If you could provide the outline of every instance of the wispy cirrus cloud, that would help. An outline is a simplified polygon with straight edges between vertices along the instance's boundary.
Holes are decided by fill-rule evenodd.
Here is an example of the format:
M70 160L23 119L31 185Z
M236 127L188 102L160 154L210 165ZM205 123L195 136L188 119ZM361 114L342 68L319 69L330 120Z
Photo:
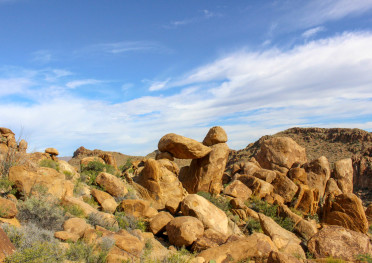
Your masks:
M100 83L102 83L102 81L94 79L80 79L82 80L77 80L71 81L66 83L66 87L70 88L71 89L75 89L81 86L92 85L96 85Z
M35 62L44 64L49 63L52 59L52 55L51 51L47 50L39 50L32 53L32 60Z
M135 99L113 103L97 99L90 99L66 90L58 95L48 94L48 99L39 99L36 104L26 105L8 102L0 104L0 126L7 126L16 130L20 124L33 135L29 137L30 147L40 149L52 146L60 150L62 155L69 155L77 148L82 145L88 148L98 148L123 152L129 154L146 154L155 149L159 138L168 132L175 132L201 141L211 125L223 125L229 136L228 146L235 149L243 148L250 142L265 134L270 134L293 126L354 127L372 130L372 50L372 32L356 32L308 42L288 50L268 49L261 52L242 51L228 54L180 76L169 76L153 96L140 96ZM173 88L172 92L164 91L169 88Z
M179 27L180 26L185 26L191 24L197 23L202 21L205 20L216 17L220 17L223 15L222 14L211 11L212 10L202 9L204 10L199 10L200 15L192 17L179 20L175 20L170 22L169 24L164 26L164 28L170 29Z
M165 52L169 51L169 49L159 43L151 41L121 41L123 42L104 43L92 45L82 50L85 52L102 52L112 54L118 54L134 52Z
M305 31L302 35L305 39L310 38L314 36L320 32L325 31L325 27L321 26L319 26L317 27L311 28Z

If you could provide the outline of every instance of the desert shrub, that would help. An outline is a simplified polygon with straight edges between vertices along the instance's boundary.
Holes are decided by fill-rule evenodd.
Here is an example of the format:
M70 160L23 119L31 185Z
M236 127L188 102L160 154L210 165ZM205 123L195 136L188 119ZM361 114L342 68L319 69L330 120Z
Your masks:
M206 192L201 191L197 193L197 194L203 197L225 212L229 211L230 208L231 210L231 204L230 206L229 200L226 199L221 196L217 197L214 196L207 192Z
M80 196L84 194L84 184L79 180L75 183L74 187L74 191L73 189L74 196Z
M328 257L330 258L326 258L325 261L327 263L345 263L347 262L341 259L336 259L332 257Z
M248 234L253 234L255 232L262 232L262 229L259 221L255 219L252 218L248 218L245 225L244 230L246 230L250 233Z
M94 161L90 162L86 165L81 166L80 180L90 185L96 185L95 180L99 173L104 172L106 172L115 175L117 171L116 170L113 166L106 164L104 164L98 161Z
M0 161L0 176L5 177L7 177L9 173L9 171L11 167L21 163L22 162L20 153L19 155L16 150L12 148L9 148L8 152L5 155L2 161Z
M5 194L14 194L18 191L15 189L13 189L14 183L9 180L7 176L0 176L0 193Z
M64 204L63 206L62 204L63 211L64 209L65 214L69 214L75 217L84 218L85 216L84 210L77 205L73 204Z
M372 225L370 225L369 228L368 232L371 234L372 234Z
M372 256L369 254L360 254L356 256L356 260L363 262L370 263L372 263Z
M128 158L130 159L127 159L125 164L120 166L119 165L119 170L122 172L124 172L130 168L131 168L132 164L132 159Z
M177 263L181 262L186 263L191 263L194 258L195 258L195 254L191 253L186 249L184 247L182 248L176 252L171 253L165 258L163 262L166 263Z
M36 224L44 229L56 231L60 230L62 225L65 220L64 212L62 208L58 203L58 200L49 196L32 196L24 201L18 201L18 213L17 218L22 222L26 222Z
M294 228L294 224L293 220L287 217L285 218L279 217L277 212L278 210L278 206L276 205L271 205L265 201L260 199L257 197L252 197L247 204L251 209L259 213L261 213L269 217L270 217L278 224L283 228L287 230L292 232Z
M59 245L58 241L54 237L53 232L48 230L42 229L33 224L26 224L19 228L14 227L3 223L2 227L7 234L10 239L17 249L15 253L11 256L6 259L5 262L10 263L33 262L37 263L58 262L63 262L64 258L63 252Z
M88 223L94 226L100 226L111 231L113 231L115 232L119 230L117 226L113 225L112 222L110 222L99 213L90 213L87 219Z
M67 170L63 171L63 173L64 173L67 180L71 180L73 177L73 173L69 171L65 171Z
M87 244L81 241L76 242L71 244L65 255L68 260L80 262L93 263L102 263L106 262L106 260L109 250L111 249L115 242L114 240L108 237L104 237L100 243L96 247L92 244Z
M40 167L46 167L55 169L57 171L61 170L59 168L59 163L51 159L44 159L40 161L39 164Z
M143 219L138 219L130 215L127 215L123 212L116 212L115 214L115 218L118 223L120 229L130 230L139 229L143 232L145 232L147 228L147 222L142 220Z
M84 196L83 199L83 201L90 205L91 206L97 209L99 206L98 202L96 201L95 200L93 197Z

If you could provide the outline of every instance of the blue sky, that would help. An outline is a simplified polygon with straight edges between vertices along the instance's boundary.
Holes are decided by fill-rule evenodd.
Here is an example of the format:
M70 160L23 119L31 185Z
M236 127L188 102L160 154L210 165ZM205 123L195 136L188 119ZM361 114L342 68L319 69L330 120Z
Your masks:
M342 127L359 128L372 131L372 0L258 1L187 0L183 1L69 0L60 1L30 0L0 0L0 126L10 128L29 143L29 151L42 151L47 147L56 147L62 156L72 155L73 151L82 145L88 148L118 151L127 154L146 154L157 148L157 142L164 134L173 132L202 141L210 126L223 126L228 133L230 149L240 149L266 134L271 134L293 126L310 127Z

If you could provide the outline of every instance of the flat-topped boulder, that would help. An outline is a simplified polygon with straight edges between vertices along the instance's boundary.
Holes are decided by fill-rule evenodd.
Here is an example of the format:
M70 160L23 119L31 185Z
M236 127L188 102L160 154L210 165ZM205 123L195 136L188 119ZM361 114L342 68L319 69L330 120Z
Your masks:
M201 158L205 156L212 151L210 148L195 140L179 135L172 133L170 133L163 136L160 140L158 144L158 149L162 152L169 152L175 157L179 159L196 159Z
M224 129L223 128L219 126L211 127L207 134L203 141L203 144L207 146L211 146L218 143L223 143L227 142L228 138L226 133Z

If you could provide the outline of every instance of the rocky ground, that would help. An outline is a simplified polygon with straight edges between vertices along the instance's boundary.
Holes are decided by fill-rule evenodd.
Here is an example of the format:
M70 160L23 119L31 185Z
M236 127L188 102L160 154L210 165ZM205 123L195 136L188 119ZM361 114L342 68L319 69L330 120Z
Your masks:
M272 136L266 136L241 151L231 151L227 145L227 135L221 127L212 127L202 142L171 133L160 138L157 151L146 157L127 156L119 153L90 150L80 147L69 162L59 159L57 149L49 148L43 153L26 153L27 141L16 142L14 133L6 128L0 128L0 222L0 261L11 262L234 262L372 262L372 245L371 241L372 205L368 205L368 195L372 187L371 165L372 151L371 134L365 131L345 129L294 128Z

